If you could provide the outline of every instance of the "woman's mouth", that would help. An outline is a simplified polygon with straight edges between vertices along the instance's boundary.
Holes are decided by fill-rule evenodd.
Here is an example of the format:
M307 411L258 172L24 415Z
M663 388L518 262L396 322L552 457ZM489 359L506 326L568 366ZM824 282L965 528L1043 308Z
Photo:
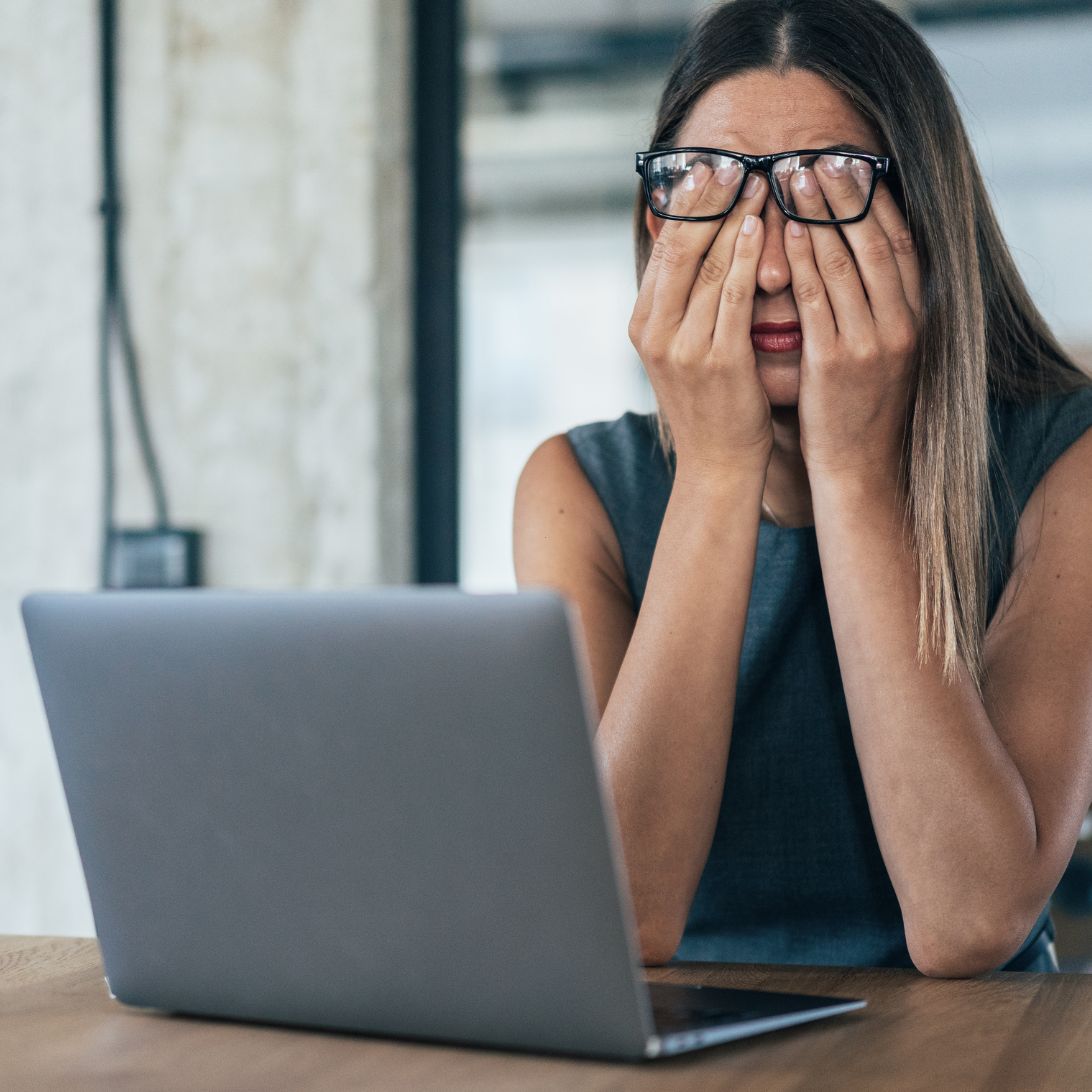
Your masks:
M751 338L753 347L756 351L774 353L798 351L802 348L802 336L799 322L765 322L756 324L751 327Z

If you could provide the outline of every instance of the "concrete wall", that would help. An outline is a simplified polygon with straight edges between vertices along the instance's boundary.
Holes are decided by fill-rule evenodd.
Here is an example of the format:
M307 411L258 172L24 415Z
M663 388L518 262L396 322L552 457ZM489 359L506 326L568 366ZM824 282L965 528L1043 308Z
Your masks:
M122 4L122 140L127 209L125 259L150 411L177 521L207 529L209 583L233 587L326 587L402 582L411 579L411 404L409 384L409 196L404 167L409 108L408 5L398 0L143 0ZM95 0L2 0L0 15L0 932L92 933L90 912L18 613L19 598L33 588L91 588L97 575L100 461L95 382L99 259ZM147 524L152 510L127 427L121 438L119 514L128 524Z

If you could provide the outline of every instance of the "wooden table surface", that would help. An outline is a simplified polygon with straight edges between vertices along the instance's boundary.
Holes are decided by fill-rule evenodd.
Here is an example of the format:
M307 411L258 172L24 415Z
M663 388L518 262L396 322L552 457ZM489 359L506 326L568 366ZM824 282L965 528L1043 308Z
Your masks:
M282 1089L671 1089L792 1089L1067 1090L1092 1090L1092 976L1000 973L971 980L931 980L910 971L889 969L689 964L647 970L653 980L864 997L870 1002L864 1010L674 1058L635 1064L594 1062L163 1015L130 1009L107 997L96 941L64 938L0 937L0 1085L5 1091L49 1089L269 1090Z

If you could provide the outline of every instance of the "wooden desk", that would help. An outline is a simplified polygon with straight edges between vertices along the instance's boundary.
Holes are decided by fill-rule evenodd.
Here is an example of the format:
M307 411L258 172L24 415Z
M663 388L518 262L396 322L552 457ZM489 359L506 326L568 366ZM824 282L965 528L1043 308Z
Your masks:
M131 1010L107 998L96 942L77 939L0 937L0 1086L7 1092L43 1089L271 1090L278 1089L671 1089L794 1089L1065 1090L1092 1089L1092 976L1000 973L974 980L931 980L903 970L693 964L648 970L650 979L863 997L870 1003L865 1010L672 1059L640 1064L601 1063L168 1016Z

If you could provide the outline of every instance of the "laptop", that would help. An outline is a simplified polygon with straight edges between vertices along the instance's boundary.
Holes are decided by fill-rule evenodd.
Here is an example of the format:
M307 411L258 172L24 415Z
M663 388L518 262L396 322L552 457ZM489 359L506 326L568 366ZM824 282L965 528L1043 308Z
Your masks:
M487 594L432 584L342 592L181 590L33 594L23 601L23 614L88 889L109 991L124 1004L180 1013L527 1051L634 1060L670 1055L860 1009L864 1000L650 983L643 976L612 809L594 750L595 707L576 609L547 586Z

